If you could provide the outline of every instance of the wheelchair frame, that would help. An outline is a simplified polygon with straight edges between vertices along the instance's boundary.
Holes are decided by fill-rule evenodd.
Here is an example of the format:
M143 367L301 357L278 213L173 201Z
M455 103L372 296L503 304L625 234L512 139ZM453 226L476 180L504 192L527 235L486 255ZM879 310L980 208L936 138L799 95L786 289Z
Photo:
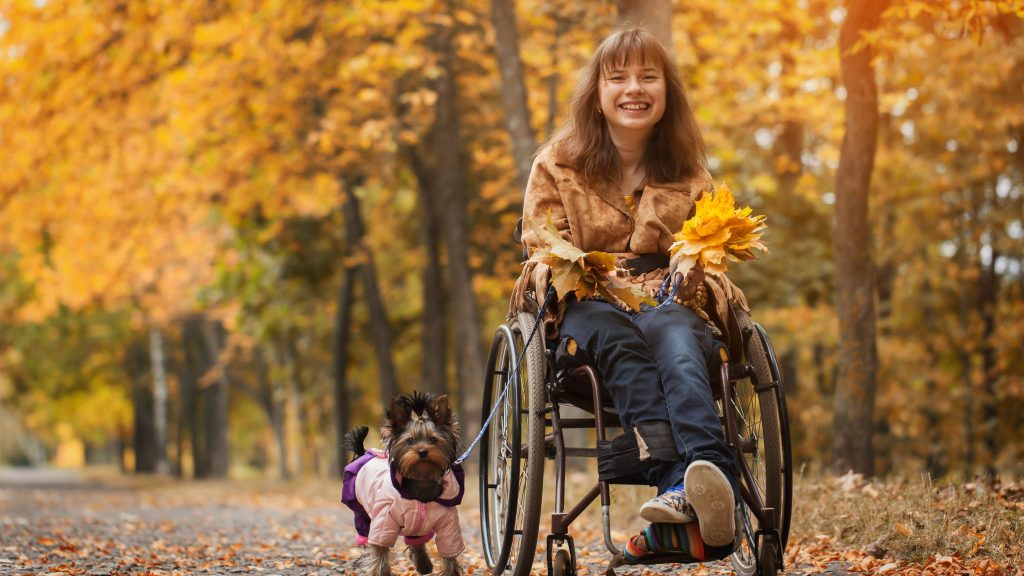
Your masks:
M599 497L601 502L604 545L613 555L611 568L626 564L624 557L611 538L609 486L618 482L599 481L567 512L565 503L566 457L597 457L597 448L565 446L563 430L573 428L595 428L598 441L606 440L607 428L619 426L618 417L603 404L605 392L596 370L588 365L556 371L554 354L546 348L543 337L533 339L524 351L535 317L525 312L496 330L489 352L483 401L485 418L506 384L509 389L480 446L480 504L482 537L486 562L495 574L509 571L514 576L528 576L533 565L540 522L545 459L555 461L555 507L546 541L548 575L557 576L576 574L575 544L568 528ZM741 309L734 308L743 340L743 357L731 361L724 347L719 348L722 362L718 379L712 378L713 391L728 446L736 458L741 496L741 540L731 558L736 572L742 576L774 576L782 567L791 516L792 476L788 420L781 374L766 332ZM560 398L566 395L571 379L589 384L592 406L580 406L593 415L587 418L560 418ZM694 561L680 554L660 554L642 561L646 564Z

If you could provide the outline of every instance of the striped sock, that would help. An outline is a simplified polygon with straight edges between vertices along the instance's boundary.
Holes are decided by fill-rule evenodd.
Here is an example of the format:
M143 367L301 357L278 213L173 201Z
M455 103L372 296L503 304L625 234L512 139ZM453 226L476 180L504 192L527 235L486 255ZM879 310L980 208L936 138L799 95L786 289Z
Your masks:
M631 561L635 561L651 553L650 547L647 541L646 529L634 536L628 541L624 551L625 557Z
M631 561L635 561L645 556L656 553L680 553L691 557L695 560L702 561L707 558L704 543L700 536L699 525L695 522L684 524L659 523L650 525L641 532L630 539L623 554Z

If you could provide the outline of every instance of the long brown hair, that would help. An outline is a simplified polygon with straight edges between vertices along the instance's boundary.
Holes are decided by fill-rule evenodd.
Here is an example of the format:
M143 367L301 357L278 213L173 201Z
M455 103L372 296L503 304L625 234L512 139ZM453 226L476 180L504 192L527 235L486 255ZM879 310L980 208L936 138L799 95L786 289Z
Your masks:
M593 185L605 178L617 182L621 179L620 156L610 136L604 117L595 112L599 102L599 85L602 74L614 68L635 64L660 66L666 85L666 105L663 117L655 126L647 145L644 158L648 181L666 183L687 180L705 172L707 164L705 144L675 63L660 42L642 27L630 26L617 30L603 41L582 71L570 104L570 112L566 121L550 139L556 159L572 166L581 173L587 183Z

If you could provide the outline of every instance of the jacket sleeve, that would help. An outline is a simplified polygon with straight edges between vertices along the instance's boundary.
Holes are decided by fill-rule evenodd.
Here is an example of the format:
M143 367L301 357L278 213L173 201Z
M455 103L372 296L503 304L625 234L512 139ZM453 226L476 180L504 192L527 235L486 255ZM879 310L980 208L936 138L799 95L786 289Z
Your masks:
M371 514L372 519L367 539L368 543L375 546L380 546L390 548L396 543L400 530L400 525L397 519L393 517L391 505L386 507L376 510Z
M545 246L533 231L533 225L545 226L549 217L555 227L564 238L571 240L571 234L566 209L562 201L556 182L556 176L552 173L553 163L549 150L545 150L535 159L527 185L524 200L523 225L522 241L531 256ZM547 291L550 277L550 267L545 264L534 261L527 261L514 287L510 300L508 319L514 318L519 311L535 311L543 301ZM557 335L556 326L561 317L552 317L545 321L545 330L551 335ZM527 294L532 292L532 299Z
M526 188L524 200L524 215L522 240L531 255L544 246L534 233L531 221L539 226L545 226L549 216L556 229L560 232L563 237L572 242L572 238L566 209L561 198L552 169L554 164L549 151L544 151L535 159Z
M459 523L458 512L456 507L451 507L445 509L435 525L436 538L435 540L439 555L446 558L456 557L464 551L465 547Z

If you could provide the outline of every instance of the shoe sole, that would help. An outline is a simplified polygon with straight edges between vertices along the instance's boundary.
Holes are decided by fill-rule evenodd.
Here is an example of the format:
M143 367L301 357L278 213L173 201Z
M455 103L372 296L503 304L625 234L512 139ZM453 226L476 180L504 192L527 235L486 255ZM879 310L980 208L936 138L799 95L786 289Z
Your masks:
M664 508L652 506L650 507L642 507L640 511L641 517L651 523L664 523L681 524L691 522L695 519L687 514L677 512Z
M706 545L715 547L729 545L735 538L735 500L732 488L726 476L717 466L706 461L695 461L687 469L685 476L686 496L696 515L702 539Z

